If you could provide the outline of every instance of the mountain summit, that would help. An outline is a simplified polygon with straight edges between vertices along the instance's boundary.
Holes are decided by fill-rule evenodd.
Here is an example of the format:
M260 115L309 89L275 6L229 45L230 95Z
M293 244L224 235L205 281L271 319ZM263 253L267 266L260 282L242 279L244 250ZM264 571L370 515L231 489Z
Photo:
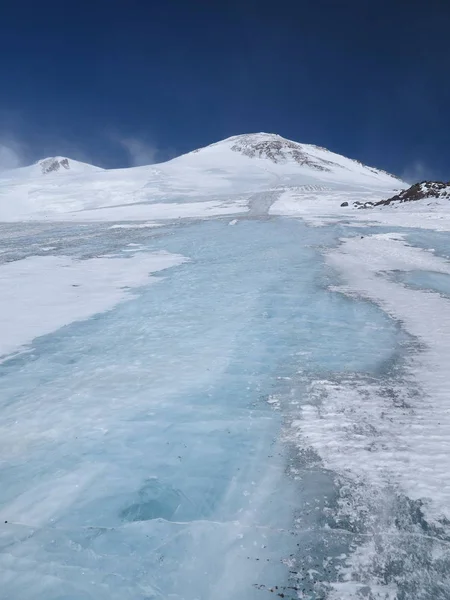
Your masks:
M296 142L275 134L261 132L234 136L196 150L171 161L183 162L190 166L216 163L223 166L229 165L235 168L245 165L273 170L281 176L289 172L293 177L301 176L315 180L340 182L371 185L375 184L396 186L403 182L397 177L377 168L367 166L359 161L342 156L319 146Z
M237 136L228 140L233 142L231 149L252 158L268 159L275 163L285 164L291 161L293 161L300 165L305 165L320 171L328 171L332 170L328 166L328 161L319 158L315 158L308 153L303 145L284 138L276 134L269 134L262 133L258 134L253 134Z

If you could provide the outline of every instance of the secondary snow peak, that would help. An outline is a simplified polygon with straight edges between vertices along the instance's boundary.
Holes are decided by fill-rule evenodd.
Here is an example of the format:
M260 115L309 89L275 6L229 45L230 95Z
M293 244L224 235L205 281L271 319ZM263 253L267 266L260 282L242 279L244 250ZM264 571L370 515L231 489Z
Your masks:
M10 170L2 173L2 178L9 179L13 179L17 181L27 181L31 179L41 180L43 175L47 178L54 176L60 176L61 174L74 175L88 175L91 173L101 172L105 170L93 165L62 156L54 156L41 159L31 165Z

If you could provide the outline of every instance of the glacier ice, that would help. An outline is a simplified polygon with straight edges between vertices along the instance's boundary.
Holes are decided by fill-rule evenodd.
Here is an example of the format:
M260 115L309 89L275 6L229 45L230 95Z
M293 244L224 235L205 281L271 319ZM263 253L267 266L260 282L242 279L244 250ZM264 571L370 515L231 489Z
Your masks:
M364 548L367 533L355 523L366 506L374 507L361 492L360 503L346 519L335 517L338 507L354 500L341 479L323 467L319 457L289 436L308 390L315 385L317 404L327 406L327 394L350 380L361 396L397 363L410 342L396 322L367 300L335 293L336 273L324 264L322 253L350 230L340 226L312 228L288 219L240 220L231 228L227 219L136 229L109 229L110 225L6 226L2 242L3 255L14 261L38 250L85 260L100 256L133 257L133 253L165 251L191 259L160 274L156 285L143 285L133 298L87 320L71 324L33 341L30 351L0 364L1 394L0 581L4 596L13 600L141 600L160 599L207 600L264 598L270 590L288 597L322 598L333 591L327 586L356 547ZM372 598L389 597L380 595L374 579Z

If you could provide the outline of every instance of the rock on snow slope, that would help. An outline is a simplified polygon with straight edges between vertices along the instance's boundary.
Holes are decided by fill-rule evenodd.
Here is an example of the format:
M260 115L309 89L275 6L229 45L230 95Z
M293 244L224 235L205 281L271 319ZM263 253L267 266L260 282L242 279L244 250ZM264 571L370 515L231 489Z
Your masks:
M379 201L406 187L402 181L391 175L317 146L293 142L274 134L259 133L235 136L157 165L124 169L106 170L62 157L48 158L28 167L16 169L0 174L0 221L33 220L110 220L191 217L241 213L260 214L291 214L297 210L335 207L341 199Z
M353 208L360 209L361 215L351 215L354 219L374 221L393 226L417 227L442 231L450 231L450 182L434 181L422 181L389 197L374 202L372 199L358 200L353 203Z

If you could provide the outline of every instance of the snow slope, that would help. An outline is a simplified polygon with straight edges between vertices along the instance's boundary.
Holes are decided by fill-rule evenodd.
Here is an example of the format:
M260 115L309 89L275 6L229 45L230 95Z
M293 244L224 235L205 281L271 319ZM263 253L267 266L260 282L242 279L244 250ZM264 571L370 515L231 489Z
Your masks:
M364 209L354 207L353 203L359 202L366 203L374 203L382 199L386 200L391 197L388 192L377 189L348 188L324 190L320 195L314 191L310 193L301 188L290 187L283 190L277 199L270 207L270 214L297 217L304 219L311 224L320 225L327 224L344 220L348 223L378 224L395 227L413 227L442 231L450 231L450 202L448 198L425 198L412 202L396 202L389 205L382 205ZM341 205L347 203L346 207Z
M125 169L105 170L59 157L43 160L31 166L3 173L0 179L0 220L7 221L34 219L107 220L197 217L253 211L266 213L284 191L295 189L301 196L301 201L312 197L317 202L352 192L356 198L369 197L372 201L384 198L407 186L393 176L316 146L296 143L274 134L259 133L235 136L158 165ZM271 197L260 198L258 194L271 192Z

